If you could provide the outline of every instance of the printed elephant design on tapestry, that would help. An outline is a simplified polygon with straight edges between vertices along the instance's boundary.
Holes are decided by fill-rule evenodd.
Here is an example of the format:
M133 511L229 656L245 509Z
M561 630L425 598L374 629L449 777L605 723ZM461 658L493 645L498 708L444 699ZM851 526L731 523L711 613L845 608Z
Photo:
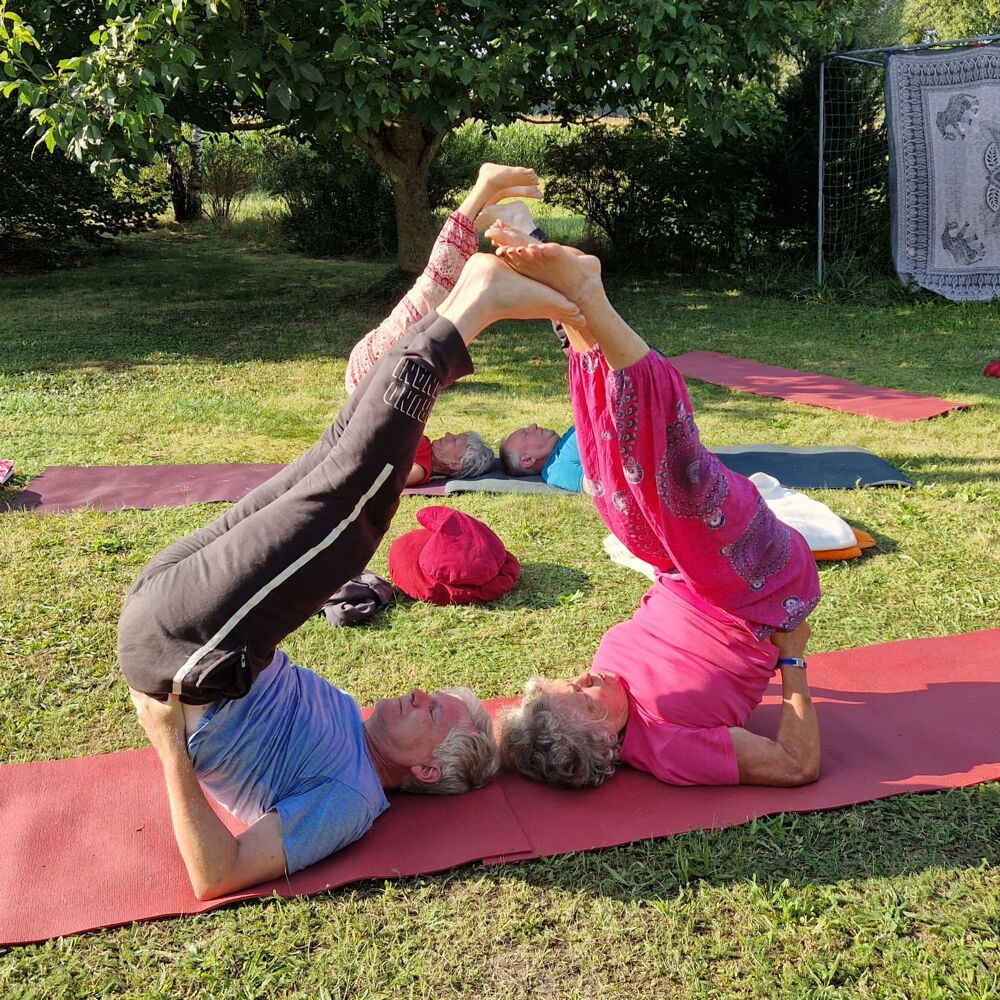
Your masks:
M967 220L960 228L958 222L948 222L941 236L942 247L951 254L956 264L967 266L974 264L982 260L986 254L986 248L984 243L980 241L977 233L973 233L970 238L966 233L970 224Z
M945 140L953 141L959 138L965 139L965 130L963 126L971 126L973 118L979 111L979 103L976 97L966 94L959 94L951 96L945 109L937 114L936 123L938 129Z

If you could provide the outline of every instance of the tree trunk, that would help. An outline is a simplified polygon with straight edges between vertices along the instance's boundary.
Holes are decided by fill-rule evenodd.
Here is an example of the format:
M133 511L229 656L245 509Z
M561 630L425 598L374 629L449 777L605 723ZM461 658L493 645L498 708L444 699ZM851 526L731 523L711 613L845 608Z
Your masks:
M177 143L168 143L164 149L164 157L167 163L172 205L176 222L185 222L187 210L187 190L183 172L177 153Z
M203 216L202 196L203 174L203 144L204 134L198 126L193 126L192 137L188 144L192 158L186 179L182 164L178 155L178 144L174 142L168 143L164 148L164 157L167 163L172 205L176 222L180 223L200 220Z
M202 219L203 215L202 189L203 185L203 150L204 134L201 128L196 125L192 127L192 133L190 142L191 160L187 182L187 207L186 220L195 221Z
M405 271L418 274L424 267L436 234L436 229L429 202L428 189L428 171L445 133L433 133L414 123L398 122L386 124L365 148L388 176L394 194L398 241L398 266Z

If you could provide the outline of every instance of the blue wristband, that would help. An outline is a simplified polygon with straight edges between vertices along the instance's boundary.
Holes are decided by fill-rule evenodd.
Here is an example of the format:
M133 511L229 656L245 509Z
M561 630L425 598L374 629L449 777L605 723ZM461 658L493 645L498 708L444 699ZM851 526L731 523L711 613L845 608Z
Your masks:
M807 661L803 658L779 658L777 661L778 666L794 666L804 670L807 668Z

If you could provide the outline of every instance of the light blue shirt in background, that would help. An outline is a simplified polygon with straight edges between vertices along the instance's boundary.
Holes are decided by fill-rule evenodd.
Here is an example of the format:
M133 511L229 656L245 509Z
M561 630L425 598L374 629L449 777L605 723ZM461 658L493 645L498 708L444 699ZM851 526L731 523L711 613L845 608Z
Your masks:
M568 491L581 492L583 472L575 426L571 426L560 439L549 456L541 471L541 477L546 483Z

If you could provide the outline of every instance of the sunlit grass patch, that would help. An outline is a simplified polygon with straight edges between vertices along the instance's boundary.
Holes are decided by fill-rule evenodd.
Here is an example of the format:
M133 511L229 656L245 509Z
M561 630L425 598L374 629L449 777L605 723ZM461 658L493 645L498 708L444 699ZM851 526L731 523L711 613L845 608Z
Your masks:
M997 939L1000 922L1000 785L907 797L822 814L781 816L740 827L531 863L356 886L310 899L262 901L207 915L101 932L0 954L0 995L15 997L583 997L989 997L999 993ZM49 465L291 460L318 436L344 399L343 374L349 347L379 320L388 265L319 261L246 247L203 230L149 234L93 268L5 281L0 299L0 451L22 470L18 483ZM963 400L973 409L928 421L896 425L690 383L707 444L855 445L878 452L914 479L914 490L816 491L814 495L878 539L878 549L858 562L823 566L824 599L814 618L816 650L996 626L1000 595L1000 384L979 374L1000 341L1000 307L942 303L783 301L659 277L611 279L611 296L639 331L666 354L705 349ZM599 546L605 531L586 497L465 496L448 502L488 522L523 563L521 582L506 598L487 607L440 608L401 599L363 628L335 630L316 618L288 640L289 653L366 701L408 686L469 682L484 696L515 694L530 673L574 671L587 663L605 629L630 614L646 586L643 577L609 563ZM117 614L132 579L157 549L217 516L218 505L171 510L0 516L0 760L30 761L123 749L143 743L115 662ZM495 443L510 428L534 421L563 430L571 419L563 358L546 324L502 324L474 345L477 373L439 398L430 433L474 427ZM406 498L372 568L384 573L388 542L413 527L424 498Z

